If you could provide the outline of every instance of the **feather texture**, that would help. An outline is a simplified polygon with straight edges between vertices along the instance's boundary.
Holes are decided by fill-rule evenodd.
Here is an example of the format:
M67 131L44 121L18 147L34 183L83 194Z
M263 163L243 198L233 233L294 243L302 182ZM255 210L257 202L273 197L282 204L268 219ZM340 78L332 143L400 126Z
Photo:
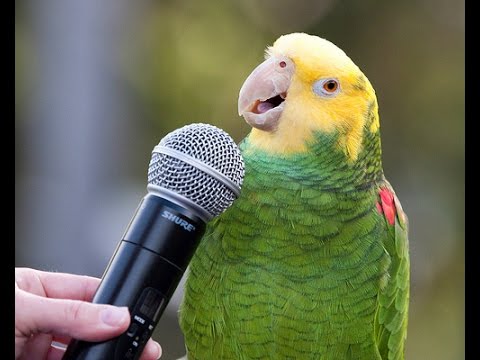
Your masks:
M403 344L406 334L406 319L408 303L408 247L407 242L405 217L396 198L396 221L392 226L383 213L378 212L376 204L382 201L381 190L387 188L393 192L383 176L378 160L379 145L366 147L360 162L349 165L340 151L333 158L331 150L337 143L335 136L318 134L310 152L283 158L260 152L245 156L246 175L241 196L228 211L212 222L190 266L180 317L190 360L203 359L403 359ZM243 151L249 146L248 138L241 146Z

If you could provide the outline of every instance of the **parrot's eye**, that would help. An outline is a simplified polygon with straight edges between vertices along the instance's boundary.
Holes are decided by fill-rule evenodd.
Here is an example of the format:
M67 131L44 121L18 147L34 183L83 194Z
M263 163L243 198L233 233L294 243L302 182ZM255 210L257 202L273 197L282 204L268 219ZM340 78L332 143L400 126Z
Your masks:
M328 92L332 93L335 92L338 87L338 82L334 80L328 80L323 84L323 88Z
M281 68L285 68L287 64L286 63L285 61L280 61L279 65Z
M330 79L321 79L316 81L313 85L313 90L317 95L329 97L336 95L339 91L340 89L340 85L337 79L328 78Z

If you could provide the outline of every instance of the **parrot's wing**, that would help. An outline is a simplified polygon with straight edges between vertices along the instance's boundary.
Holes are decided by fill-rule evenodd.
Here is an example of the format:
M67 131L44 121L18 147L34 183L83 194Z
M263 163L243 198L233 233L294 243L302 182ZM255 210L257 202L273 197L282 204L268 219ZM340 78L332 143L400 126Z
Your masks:
M379 188L379 202L377 206L379 213L383 215L387 223L388 233L383 242L385 250L389 255L391 261L388 268L388 273L379 290L375 326L375 335L378 348L383 360L404 359L404 344L407 332L409 291L409 271L408 240L408 219L402 209L401 205L390 184L385 180Z

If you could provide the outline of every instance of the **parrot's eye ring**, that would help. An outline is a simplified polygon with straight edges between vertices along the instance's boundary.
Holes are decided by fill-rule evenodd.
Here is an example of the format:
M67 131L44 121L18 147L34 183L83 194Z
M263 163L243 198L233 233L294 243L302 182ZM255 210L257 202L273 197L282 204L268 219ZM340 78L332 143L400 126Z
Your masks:
M331 97L336 95L340 90L340 84L338 80L333 78L329 78L325 79L321 79L316 81L313 85L313 90L316 94L321 96L324 97Z

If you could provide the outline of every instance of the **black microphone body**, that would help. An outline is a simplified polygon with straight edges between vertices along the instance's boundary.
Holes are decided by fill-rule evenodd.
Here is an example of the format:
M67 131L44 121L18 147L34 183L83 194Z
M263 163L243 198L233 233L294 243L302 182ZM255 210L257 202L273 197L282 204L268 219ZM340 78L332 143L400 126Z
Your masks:
M92 303L129 307L131 322L128 330L116 338L101 342L71 341L62 360L103 360L138 359L181 279L205 231L207 222L227 209L239 195L244 174L244 163L239 149L231 137L222 130L212 125L199 123L185 126L170 133L153 149L148 171L148 193L141 201L106 269Z
M118 337L107 341L95 343L76 340L72 340L62 360L101 360L138 359L181 279L205 231L206 223L192 212L161 197L149 193L142 200L137 209L105 271L92 303L128 306L131 316L131 323L129 329Z

